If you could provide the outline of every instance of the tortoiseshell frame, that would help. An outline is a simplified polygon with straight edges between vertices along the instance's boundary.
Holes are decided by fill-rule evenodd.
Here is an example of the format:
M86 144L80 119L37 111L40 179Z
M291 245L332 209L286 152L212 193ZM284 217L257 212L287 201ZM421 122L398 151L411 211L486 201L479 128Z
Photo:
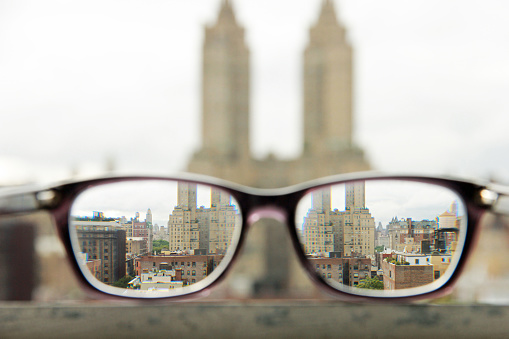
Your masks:
M414 176L381 176L360 174L329 177L286 188L274 189L256 189L242 186L207 177L187 175L179 177L153 177L147 176L111 177L70 183L37 192L51 191L56 194L51 201L41 202L38 209L47 209L54 219L60 239L63 243L75 274L80 284L88 294L103 299L119 299L126 300L126 297L113 295L96 289L84 276L73 252L69 227L70 210L74 200L81 192L95 186L126 181L148 180L181 181L212 186L226 191L237 201L242 217L242 228L237 247L228 266L218 277L202 290L172 297L165 297L149 300L180 300L207 295L210 289L222 281L237 258L244 242L248 226L259 217L275 217L285 222L297 255L311 280L326 292L344 301L390 303L401 302L406 303L419 300L439 297L449 292L460 275L471 252L478 234L478 225L483 212L489 208L480 201L479 192L486 187L473 183L451 179ZM450 279L437 289L419 295L376 297L352 294L338 290L329 285L316 273L309 260L307 260L298 237L295 221L296 208L302 197L314 190L326 186L359 180L398 180L432 184L450 189L463 199L467 214L467 222L465 242L459 261ZM128 297L129 299L146 300L142 298Z

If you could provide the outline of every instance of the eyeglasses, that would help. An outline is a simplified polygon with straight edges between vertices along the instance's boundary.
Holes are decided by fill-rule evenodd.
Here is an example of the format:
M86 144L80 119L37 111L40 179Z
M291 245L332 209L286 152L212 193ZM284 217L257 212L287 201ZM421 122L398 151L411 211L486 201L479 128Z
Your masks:
M235 185L215 179L193 176L174 178L148 177L113 177L70 183L39 190L14 192L0 196L0 214L15 214L44 209L50 212L79 280L88 292L102 297L153 298L182 298L205 292L221 280L238 255L248 228L259 219L274 218L286 224L297 255L312 280L326 291L346 300L401 300L406 301L439 296L449 291L458 277L472 248L483 212L509 213L509 189L491 184L485 185L452 179L408 176L373 176L349 175L326 178L288 188L262 190Z

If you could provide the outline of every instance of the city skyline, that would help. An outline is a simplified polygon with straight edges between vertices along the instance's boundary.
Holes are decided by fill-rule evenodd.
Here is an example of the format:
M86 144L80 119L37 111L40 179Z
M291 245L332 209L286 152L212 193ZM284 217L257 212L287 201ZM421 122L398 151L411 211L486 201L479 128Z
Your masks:
M331 204L332 196L342 190L335 187L318 189L310 193L312 202L309 207L302 226L297 231L303 250L318 274L334 287L341 289L345 286L367 288L363 284L376 283L376 289L390 290L422 287L450 274L449 266L457 263L456 251L461 251L464 243L466 221L463 205L456 200L452 200L449 206L442 206L442 213L426 220L406 215L400 219L394 217L385 228L377 227L369 207L366 189L370 184L369 180L347 182L342 193L345 197L344 209L339 210ZM119 216L113 221L100 211L92 211L93 217L84 217L71 210L70 226L73 245L81 265L89 270L91 276L108 285L117 285L126 274L129 281L129 289L142 289L159 293L188 286L206 279L225 258L230 260L239 236L242 217L229 194L215 189L210 190L211 208L197 208L197 184L182 182L174 186L177 203L170 215L166 229L153 226L151 209L147 211L145 220L141 214L131 221ZM376 184L383 185L383 192L397 186L398 180L378 180ZM434 195L440 196L444 187L427 185L430 190L434 190ZM164 240L158 254L152 250L157 236L157 241ZM408 186L413 186L416 192L422 193L418 183L409 181ZM88 199L93 200L101 195L101 191L95 191ZM448 199L456 195L450 190Z
M168 221L168 217L174 207L178 205L177 188L179 182L165 181L150 181L140 182L132 184L121 183L113 186L99 186L87 191L76 200L73 206L73 213L79 215L92 217L94 211L99 211L104 213L105 218L116 218L124 216L128 219L135 216L138 211L143 217L147 210L151 209L153 217L153 224L166 227ZM198 185L197 190L197 207L201 206L210 207L211 203L211 187L204 185ZM118 206L124 206L121 210ZM134 195L137 199L132 199Z
M431 186L426 184L402 182L395 180L391 180L389 185L383 181L374 181L366 180L365 204L375 219L376 227L380 222L384 228L396 217L405 219L410 218L418 220L432 220L442 213L450 208L451 204L455 201L459 202L459 206L458 215L464 215L465 208L463 204L454 193L447 189L439 186ZM337 209L342 212L345 208L345 184L340 184L331 187L331 210ZM311 194L307 194L300 202L297 211L296 221L299 226L308 210L311 206ZM386 188L390 186L390 191Z

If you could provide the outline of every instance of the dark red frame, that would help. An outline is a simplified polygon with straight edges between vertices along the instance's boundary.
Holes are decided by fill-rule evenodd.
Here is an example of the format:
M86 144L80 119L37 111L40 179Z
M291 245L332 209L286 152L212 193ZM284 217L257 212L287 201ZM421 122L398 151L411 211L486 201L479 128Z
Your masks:
M228 267L221 273L219 277L202 290L175 297L164 297L150 300L181 300L204 295L217 284L221 282L237 258L243 245L250 222L250 217L257 215L264 217L277 216L285 222L299 260L312 280L326 292L346 301L405 303L423 299L439 297L450 291L460 275L476 241L478 233L478 225L483 213L489 206L483 204L480 198L480 192L484 186L460 180L439 178L412 176L387 176L351 175L330 177L291 187L278 189L255 189L237 185L215 179L193 176L173 177L151 177L145 176L113 177L70 183L48 189L56 195L51 201L44 201L39 208L47 209L51 214L55 222L59 236L63 243L69 257L74 272L80 283L87 293L102 299L121 299L148 300L142 298L117 296L98 290L85 278L73 253L68 223L73 202L80 193L89 188L100 185L125 181L144 180L181 181L212 186L229 192L237 201L242 215L243 222L239 242ZM296 207L302 197L311 191L325 186L345 183L360 180L396 180L426 183L448 188L458 194L464 201L467 213L467 231L462 253L455 270L449 280L436 290L417 295L380 297L357 295L335 289L324 281L315 271L302 249L295 224Z

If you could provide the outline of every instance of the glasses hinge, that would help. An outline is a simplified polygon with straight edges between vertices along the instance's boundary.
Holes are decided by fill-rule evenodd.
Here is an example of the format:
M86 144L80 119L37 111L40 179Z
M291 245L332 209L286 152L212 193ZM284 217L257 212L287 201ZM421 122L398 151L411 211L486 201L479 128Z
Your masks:
M58 202L58 193L54 190L44 190L46 191L41 191L37 193L36 194L36 198L41 208L50 208L56 206Z

